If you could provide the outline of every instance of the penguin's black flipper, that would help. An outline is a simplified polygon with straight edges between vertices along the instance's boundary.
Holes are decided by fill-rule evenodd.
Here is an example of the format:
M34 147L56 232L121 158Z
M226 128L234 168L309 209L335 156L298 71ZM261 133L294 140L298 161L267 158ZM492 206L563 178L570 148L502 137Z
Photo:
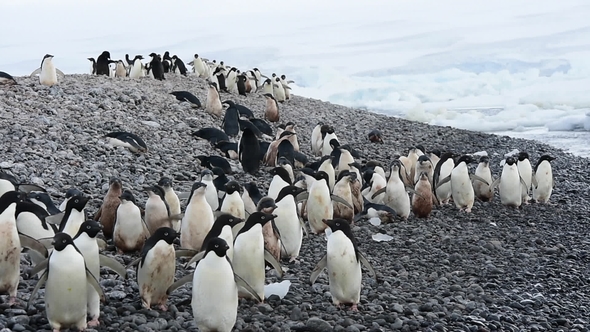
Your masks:
M100 266L104 266L108 267L125 279L127 279L127 272L125 267L120 263L114 259L110 257L106 256L102 254L99 254L99 262Z
M35 296L41 287L46 283L48 274L46 269L45 272L44 272L35 286L35 287L31 293L28 301L26 307L28 309L35 298Z
M369 272L373 278L377 281L378 281L377 276L372 266L363 254L359 251L358 252L358 258L362 265L364 265L369 271Z
M86 277L88 284L90 284L96 291L99 295L100 299L101 302L106 303L106 299L105 294L94 275L86 268Z
M279 276L279 278L282 278L283 276L283 271L281 267L279 262L276 259L269 251L265 249L264 252L264 258L266 262L270 263L277 272Z
M19 233L19 240L20 238L21 247L25 247L36 251L43 255L44 257L48 257L48 251L45 245L33 238L24 234Z
M318 262L316 266L312 272L310 278L310 284L313 285L324 268L326 268L327 264L327 255L324 255L322 259Z
M241 287L253 296L258 302L262 302L262 300L255 290L241 277L238 275L234 273L234 279L236 283L239 287Z
M193 279L193 277L194 271L193 271L175 282L167 289L166 294L168 295L175 290L180 287L187 283L192 281Z

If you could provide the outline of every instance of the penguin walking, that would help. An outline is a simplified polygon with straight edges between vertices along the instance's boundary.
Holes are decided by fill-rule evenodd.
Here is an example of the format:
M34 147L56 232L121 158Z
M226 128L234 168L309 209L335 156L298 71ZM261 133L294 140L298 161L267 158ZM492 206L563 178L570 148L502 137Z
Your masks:
M547 155L541 156L534 169L533 182L533 198L536 202L541 203L547 203L551 196L554 185L554 180L552 172L551 162L557 158Z
M34 76L39 74L40 84L47 86L52 86L58 84L57 76L65 77L64 73L57 69L53 63L54 55L46 54L43 59L39 68L33 72L30 76Z
M178 237L178 233L169 227L160 227L153 234L146 242L142 250L141 259L138 264L137 269L137 280L141 299L143 307L149 309L152 304L158 304L161 311L167 311L167 289L173 284L176 268L176 256L173 244L174 240Z
M165 195L164 196L165 200L169 207L169 212L170 216L179 216L181 213L181 208L179 199L172 186L172 179L167 177L163 177L159 180L158 184L164 191ZM180 229L180 223L173 221L172 224L174 229L178 232Z
M273 95L276 99L276 101L283 103L286 99L285 89L283 86L279 77L274 77L273 88Z
M491 187L491 186L477 180L473 180L473 186L476 197L480 199L485 202L492 200L494 196L494 192ZM474 174L486 180L491 185L494 181L492 177L490 168L489 167L489 156L480 156L479 163Z
M136 55L132 62L130 63L131 67L129 74L129 77L133 79L144 77L145 75L143 68L144 68L142 61L140 61L144 59L142 55Z
M206 198L206 191L207 185L201 182L195 182L192 187L191 193L189 199L181 224L180 237L180 244L182 248L189 249L198 250L202 247L204 239L211 229L215 220L213 212Z
M116 178L111 178L109 182L109 188L107 193L104 198L103 202L101 206L95 215L93 219L100 222L103 227L103 233L107 239L112 239L116 218L117 209L120 203L120 197L123 193L122 188L122 183L120 179Z
M448 204L451 198L452 192L451 187L451 183L447 183L439 185L440 180L449 177L455 166L452 152L446 152L441 155L440 159L435 168L433 174L433 186L435 186L435 194L439 201L441 205ZM478 182L478 186L484 183Z
M204 78L208 76L208 71L207 67L203 62L203 60L199 57L198 53L194 55L193 64L193 70L198 76L199 77Z
M238 92L237 81L237 68L233 67L227 72L227 73L225 77L226 87L228 92L231 93L236 93Z
M428 218L432 211L433 205L432 188L428 172L423 171L419 174L419 178L414 188L415 192L412 197L412 210L415 215L420 218Z
M286 75L282 74L280 78L280 81L284 89L285 93L285 99L288 100L291 98L291 94L290 91L291 89L289 85L291 83L295 83L294 81L286 79Z
M220 117L223 110L223 107L220 99L219 92L216 82L210 82L209 85L206 100L205 110L210 114Z
M288 257L292 263L298 258L302 243L303 232L304 228L297 212L297 206L298 196L303 193L305 189L290 185L283 188L279 193L275 202L276 207L273 212L277 216L274 220L276 226L281 236L281 256Z
M154 78L158 80L163 80L165 79L164 74L164 70L163 65L159 56L155 53L151 53L149 56L152 58L150 62L150 66L151 72Z
M135 252L141 250L146 240L150 234L146 225L142 218L140 208L136 205L136 201L131 191L125 190L120 198L121 202L116 211L116 219L113 236L113 240L119 254L122 254L128 252Z
M85 330L87 326L88 300L88 287L92 287L97 293L100 300L104 302L105 298L104 293L95 277L88 269L83 255L74 243L73 238L66 233L58 233L54 236L52 244L54 249L47 261L38 265L46 268L30 296L28 307L41 287L45 283L45 308L48 322L54 331L74 327L81 331Z
M532 185L533 170L530 162L528 152L519 152L518 158L516 162L517 164L518 171L525 184L525 190L523 190L523 203L528 204L531 198L528 193L531 189Z
M357 242L353 234L347 221L342 219L323 220L329 230L329 234L327 237L327 243L326 254L318 263L312 273L310 279L311 284L315 283L316 279L324 268L328 268L328 276L330 291L334 305L339 306L343 304L352 304L351 310L356 311L358 310L357 306L360 300L361 285L362 277L361 264L366 266L373 278L377 279L375 272L371 265L358 248Z
M257 91L260 91L262 95L269 94L273 95L273 84L271 80L272 79L266 79L257 89Z
M73 239L74 245L83 256L88 270L98 282L100 275L100 266L107 263L109 267L116 271L125 278L126 274L125 268L115 260L106 256L99 254L99 248L96 237L103 227L95 221L89 220L82 224L78 233ZM96 291L92 285L88 284L87 289L87 312L91 319L87 326L94 327L99 325L100 307L100 294Z
M502 170L501 176L491 185L492 189L499 185L499 191L501 203L504 205L517 208L520 207L523 201L523 194L529 195L524 179L520 176L516 160L512 157L507 157Z
M264 115L264 119L269 121L272 122L278 122L280 119L278 102L272 94L267 93L263 95L266 99L266 103Z
M475 194L473 189L472 180L475 179L489 185L487 181L478 176L469 173L468 164L472 163L476 160L470 155L463 155L458 160L449 176L441 180L437 186L437 188L450 181L451 184L452 198L457 208L466 212L470 213L474 203Z
M256 212L248 217L242 229L236 234L234 242L234 255L233 264L235 273L244 279L244 281L252 287L260 299L264 299L265 267L265 260L269 262L282 277L282 270L279 264L269 252L265 250L262 231L262 227L277 216L261 212ZM239 287L239 297L253 298L252 294Z

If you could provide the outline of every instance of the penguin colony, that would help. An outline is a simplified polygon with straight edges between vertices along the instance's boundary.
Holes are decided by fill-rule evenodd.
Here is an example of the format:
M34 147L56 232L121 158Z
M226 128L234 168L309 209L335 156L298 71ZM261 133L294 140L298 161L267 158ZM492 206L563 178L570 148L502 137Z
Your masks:
M164 74L196 75L209 81L207 100L204 105L188 91L172 91L177 100L190 103L215 117L222 117L219 128L202 128L192 133L196 138L205 140L226 156L202 155L197 158L203 170L189 193L175 192L172 179L164 176L158 182L144 189L148 196L145 206L138 206L134 193L124 187L124 180L112 178L101 208L90 218L86 217L87 196L75 188L69 189L58 208L43 187L20 182L9 173L0 172L0 230L11 238L0 246L1 291L9 295L11 304L17 300L17 288L20 275L20 260L9 253L23 246L38 264L29 271L28 276L40 275L29 302L33 301L38 290L45 284L45 303L47 318L54 331L72 327L80 329L99 325L100 302L106 300L98 282L100 266L107 266L126 279L127 269L135 268L139 293L138 299L144 307L166 310L168 295L186 283L193 283L191 304L196 325L203 331L231 331L235 323L239 297L262 303L267 272L282 277L282 265L296 262L305 236L326 236L325 254L308 279L313 285L326 267L331 296L335 305L350 304L353 311L359 308L363 265L375 280L377 275L366 257L358 248L351 226L365 218L379 218L383 222L407 220L411 213L421 218L428 218L436 206L453 203L460 210L470 213L475 200L492 201L498 187L501 205L517 208L531 200L547 204L554 186L550 155L542 155L533 168L526 152L506 156L500 176L492 177L488 155L455 154L451 151L426 150L422 145L411 147L407 155L394 154L391 163L385 167L377 161L361 162L363 156L348 144L341 144L333 126L318 123L311 135L311 157L301 153L295 123L289 122L273 127L268 122L280 122L279 103L290 99L290 89L285 76L268 78L257 69L241 72L236 68L194 56L191 74L177 56L150 54L151 61L144 65L142 55L115 61L106 50L92 64L91 74L118 77L165 79ZM249 107L219 98L221 92L233 94L260 93L267 100L263 119L256 118ZM112 132L103 136L108 142L136 153L148 153L148 146L139 136L125 132ZM59 71L52 63L53 56L46 54L39 69L40 83L49 86L56 84ZM254 182L240 183L240 173L260 174L267 171L273 176L265 196L261 192L262 185ZM125 267L117 260L99 253L111 243L119 255L139 253L140 257ZM185 261L186 276L174 281L177 258ZM384 139L377 129L368 133L368 141L384 144ZM18 84L10 75L0 72L1 84ZM478 163L474 174L469 172L469 164ZM232 167L228 159L238 160L240 167ZM274 272L265 271L266 262L273 266ZM101 230L107 242L98 237Z

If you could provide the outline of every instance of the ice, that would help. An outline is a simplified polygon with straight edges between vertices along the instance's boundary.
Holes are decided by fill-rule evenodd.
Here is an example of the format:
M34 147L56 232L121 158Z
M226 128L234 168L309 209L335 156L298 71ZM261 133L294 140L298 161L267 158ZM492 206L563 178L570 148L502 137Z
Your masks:
M473 152L473 156L477 156L479 157L484 156L488 156L488 155L487 151L479 151L474 153Z
M377 217L374 217L369 219L369 223L370 223L375 226L377 226L381 225L381 219Z
M162 6L152 1L81 1L2 0L3 26L18 27L18 31L6 30L0 39L0 69L16 76L27 75L37 68L46 52L55 55L54 62L64 73L89 73L88 57L96 57L104 50L110 50L113 59L123 59L126 52L130 55L169 51L189 63L195 53L242 68L258 67L266 74L285 74L297 83L292 85L292 93L436 125L539 139L589 157L584 136L577 133L590 131L590 96L587 92L590 80L590 4L585 0L516 0L480 1L458 0L343 1L329 0L319 1L305 0L288 2L267 0L206 2L170 0L165 7L175 9L171 15L162 15ZM21 24L24 16L28 24Z
M372 234L372 239L377 242L387 242L392 240L394 238L391 236L386 234L378 233L373 235Z
M283 280L282 282L278 283L274 283L268 284L264 286L264 292L265 298L269 298L270 296L275 295L279 296L279 298L283 299L286 295L290 289L291 283L289 280Z

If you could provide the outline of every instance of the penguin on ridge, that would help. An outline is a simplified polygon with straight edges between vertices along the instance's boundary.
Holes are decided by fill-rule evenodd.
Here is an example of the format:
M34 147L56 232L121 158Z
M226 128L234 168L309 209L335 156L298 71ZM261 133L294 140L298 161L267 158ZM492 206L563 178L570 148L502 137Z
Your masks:
M96 75L97 66L95 58L91 57L90 58L86 58L91 62L91 66L90 69L91 75Z
M123 62L123 60L118 60L116 63L115 77L126 77L127 75L127 70Z
M273 96L277 99L275 100L282 103L286 100L286 96L285 89L283 86L279 77L274 77L273 88Z
M278 100L271 94L267 93L262 95L266 98L266 104L265 108L264 119L269 121L272 122L278 122L280 118Z
M133 79L140 78L145 76L144 70L144 66L141 60L145 59L140 55L136 55L132 62L130 64L131 68L129 73L129 77Z
M165 79L164 74L164 69L160 58L156 53L152 53L148 56L152 57L150 64L151 73L152 73L154 78L161 81Z
M96 61L96 75L103 75L110 76L110 67L109 65L114 62L110 58L110 54L108 51L104 51L99 56Z
M536 202L541 203L548 203L552 193L555 184L552 172L551 162L557 158L547 155L540 156L540 158L534 168L534 174L532 179L533 187L533 198Z
M59 331L64 328L76 327L80 332L87 328L87 313L88 287L91 286L99 295L100 301L105 302L105 295L94 275L88 270L84 257L74 243L73 239L66 233L58 233L53 238L52 245L54 249L48 259L36 267L46 267L30 296L27 308L31 305L39 289L45 284L45 308L48 321L53 331Z
M357 305L360 301L361 286L362 278L361 264L366 267L373 278L377 279L375 271L363 254L359 251L356 239L353 234L347 221L340 219L322 220L326 224L327 242L326 255L319 261L311 274L310 283L313 285L324 268L328 268L328 279L333 303L337 306L344 304L352 304L351 311L358 311Z
M39 74L40 84L47 86L52 86L58 83L57 77L58 75L62 78L65 77L64 73L57 69L53 63L54 55L46 54L42 60L40 68L34 71L30 76L34 76Z
M295 83L295 82L291 80L287 80L285 75L284 74L280 76L280 81L284 89L285 93L285 99L288 100L291 98L291 94L290 92L291 88L289 86L290 83Z
M205 110L210 114L220 117L223 110L223 107L220 99L219 92L217 85L214 81L209 83L208 91L206 99L206 103Z

